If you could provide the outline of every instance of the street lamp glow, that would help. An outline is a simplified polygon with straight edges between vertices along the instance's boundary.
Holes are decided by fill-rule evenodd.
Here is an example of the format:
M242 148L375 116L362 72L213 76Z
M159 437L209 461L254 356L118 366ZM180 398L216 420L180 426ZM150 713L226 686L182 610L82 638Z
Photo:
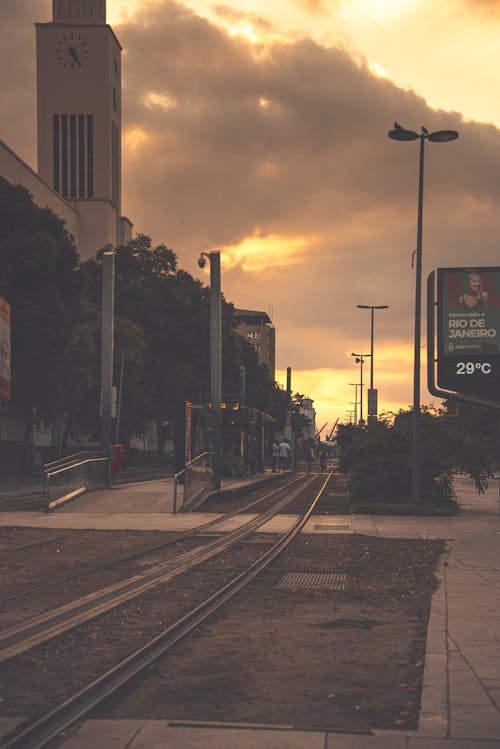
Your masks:
M420 133L405 129L395 121L394 128L388 132L388 137L394 140L403 141L420 140L417 227L416 270L415 317L414 348L414 376L413 399L413 428L412 451L412 498L415 502L419 502L421 497L421 485L420 474L421 466L420 443L420 370L421 324L421 287L422 265L422 231L424 168L424 149L425 139L434 142L447 142L455 140L460 136L456 130L441 130L430 133L423 125Z

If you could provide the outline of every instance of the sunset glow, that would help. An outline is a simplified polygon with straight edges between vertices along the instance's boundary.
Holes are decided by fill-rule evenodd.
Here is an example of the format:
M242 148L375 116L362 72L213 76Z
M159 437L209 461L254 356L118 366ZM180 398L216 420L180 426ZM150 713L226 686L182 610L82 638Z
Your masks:
M285 266L296 265L302 262L302 253L306 248L314 243L315 238L288 237L276 235L261 236L257 234L245 239L237 245L221 248L222 254L221 264L223 268L228 269L238 266L245 272L252 274L257 274Z
M426 149L423 236L423 278L436 267L497 264L500 229L500 185L496 155L500 149L500 100L495 95L500 58L500 11L497 3L466 0L336 0L330 3L305 0L233 0L229 5L208 0L107 0L107 17L123 48L123 209L138 231L174 249L180 266L206 283L209 275L196 267L200 250L221 250L223 293L236 307L275 311L277 371L293 367L293 388L315 399L319 422L344 417L354 394L348 383L357 376L350 353L370 346L369 316L356 309L357 304L389 305L389 309L375 319L375 384L379 391L379 411L405 408L412 402L415 269L411 262L416 243L418 144L393 142L386 137L395 121L410 129L456 129L461 137L452 143L429 143ZM36 163L34 106L34 70L23 63L33 55L32 21L47 22L50 3L44 0L17 6L15 20L1 27L6 112L2 139L31 166ZM422 403L432 400L425 386L425 315L422 320Z

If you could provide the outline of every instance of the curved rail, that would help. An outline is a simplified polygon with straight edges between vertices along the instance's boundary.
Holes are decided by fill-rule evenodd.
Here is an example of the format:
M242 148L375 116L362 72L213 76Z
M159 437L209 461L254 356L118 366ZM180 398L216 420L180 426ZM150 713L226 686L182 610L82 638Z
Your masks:
M85 715L162 656L179 641L203 622L250 582L288 546L308 520L327 484L331 474L328 474L319 491L307 509L280 538L276 543L265 552L245 570L227 583L215 593L167 628L153 639L45 715L9 734L0 745L0 749L42 749L59 734Z
M305 477L302 485L268 509L244 523L239 528L228 532L221 538L217 538L205 545L182 553L174 560L164 561L145 571L94 592L0 632L0 662L19 654L57 635L110 610L121 604L134 598L149 590L210 559L255 532L282 509L313 481L315 477Z
M33 585L0 597L0 604L53 586L95 571L104 569L120 563L125 562L168 547L193 536L198 535L200 531L204 531L222 524L232 517L244 513L256 505L262 503L281 491L288 489L302 478L295 475L286 486L282 485L242 507L215 518L206 523L186 531L166 541L161 542L96 563L59 577Z

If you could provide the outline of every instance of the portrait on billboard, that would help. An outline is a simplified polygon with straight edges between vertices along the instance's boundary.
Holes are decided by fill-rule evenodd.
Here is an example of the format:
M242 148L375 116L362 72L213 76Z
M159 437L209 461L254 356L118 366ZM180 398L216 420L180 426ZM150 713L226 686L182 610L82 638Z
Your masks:
M483 309L488 307L488 292L484 290L484 282L480 273L474 271L466 275L466 288L464 292L459 298L460 304L463 309Z
M500 353L500 268L450 268L439 270L439 300L440 320L438 341L440 355L486 354Z

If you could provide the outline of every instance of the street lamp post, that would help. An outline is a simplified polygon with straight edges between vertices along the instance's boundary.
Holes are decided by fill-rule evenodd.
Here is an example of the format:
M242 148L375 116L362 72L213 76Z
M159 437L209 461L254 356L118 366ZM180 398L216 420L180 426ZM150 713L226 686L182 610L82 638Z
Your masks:
M436 131L431 133L423 126L420 133L402 128L398 123L394 123L394 129L388 132L388 137L395 140L402 141L420 140L418 194L417 229L416 268L415 316L414 349L413 420L412 459L412 498L415 502L419 502L421 498L421 479L420 410L420 358L421 336L421 287L422 265L422 234L424 167L424 144L426 139L432 142L447 142L457 139L459 135L457 131L451 130Z
M213 420L214 444L214 482L216 490L220 488L222 456L222 432L221 411L222 389L222 345L221 322L221 285L220 252L214 251L209 253L202 252L197 263L202 269L205 265L205 258L209 258L210 268L210 375L211 397Z
M364 309L371 309L371 343L370 354L371 358L370 365L370 389L374 390L373 389L373 380L374 340L374 310L387 309L390 307L387 305L359 305L358 303L357 308Z
M370 354L361 354L353 353L350 355L355 357L355 362L360 364L360 412L360 417L358 423L360 426L364 426L363 413L363 366L365 357L370 357Z
M355 400L353 406L354 404L354 425L358 424L357 423L357 415L358 395L358 387L359 383L349 383L347 384L351 385L355 387Z

